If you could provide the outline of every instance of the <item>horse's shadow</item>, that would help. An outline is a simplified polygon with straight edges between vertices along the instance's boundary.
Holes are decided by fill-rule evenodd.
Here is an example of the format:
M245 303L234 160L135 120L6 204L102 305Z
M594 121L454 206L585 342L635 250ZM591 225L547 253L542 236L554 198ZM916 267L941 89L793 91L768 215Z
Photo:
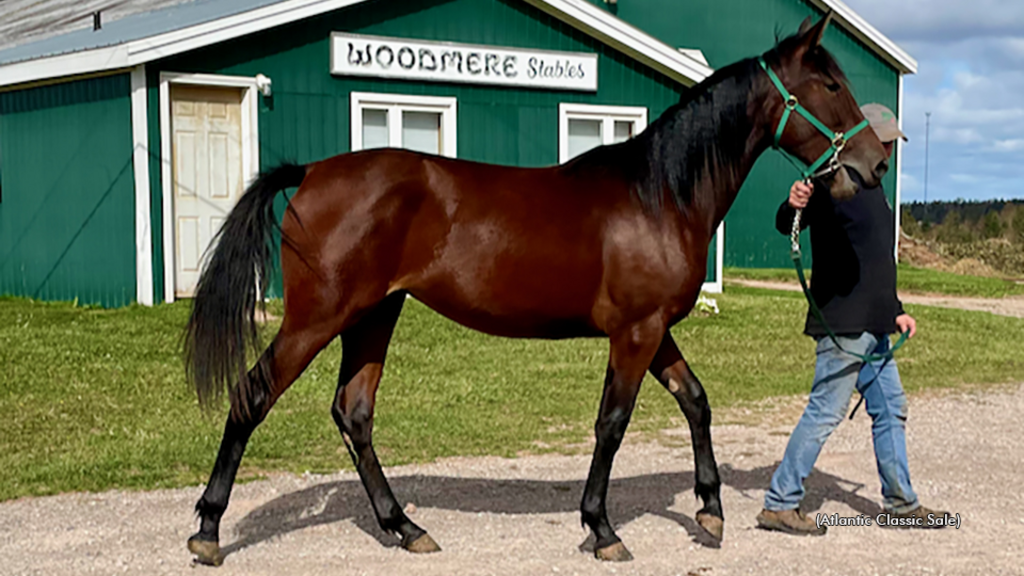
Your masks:
M413 475L395 477L389 481L400 502L415 502L418 507L461 511L509 514L536 514L577 512L585 480L557 481L459 478L455 477ZM246 547L307 527L348 520L386 547L398 546L398 540L380 529L361 483L355 479L321 484L279 497L250 512L235 527L237 539L221 551L227 555ZM611 480L608 500L609 516L615 524L621 526L649 513L674 521L686 530L695 543L716 548L719 543L702 530L691 516L671 510L678 496L692 492L694 485L693 471L681 473L658 473ZM805 483L807 493L801 507L806 513L818 510L826 500L842 502L861 514L873 516L882 511L876 503L857 493L864 486L815 470ZM744 470L723 463L719 468L723 484L732 487L746 497L759 500L764 489L768 486L776 465ZM580 550L593 551L592 535L580 545Z

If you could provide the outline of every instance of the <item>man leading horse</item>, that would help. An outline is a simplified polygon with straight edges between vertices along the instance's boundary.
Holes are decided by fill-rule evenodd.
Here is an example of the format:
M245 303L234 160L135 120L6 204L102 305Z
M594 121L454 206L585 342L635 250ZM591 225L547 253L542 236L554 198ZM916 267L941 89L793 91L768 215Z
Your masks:
M898 331L913 336L916 331L916 320L904 311L896 293L893 212L881 186L869 187L854 169L848 172L858 187L858 193L847 201L835 201L816 180L813 186L799 180L791 186L789 197L779 208L775 219L778 231L789 236L798 210L802 210L800 228L810 227L814 272L810 291L825 321L837 336L833 339L827 329L809 309L804 332L817 341L815 376L808 404L790 439L782 461L775 471L761 513L756 517L760 528L802 535L823 535L827 530L798 509L805 494L804 484L826 440L842 420L855 389L862 394L873 422L872 430L877 466L882 488L885 523L906 527L943 527L936 519L946 516L922 506L910 483L905 434L907 403L895 362L887 353L890 349L889 334ZM895 114L880 104L867 104L861 110L890 157L898 138L907 138L898 128ZM874 355L875 360L866 363L858 355Z

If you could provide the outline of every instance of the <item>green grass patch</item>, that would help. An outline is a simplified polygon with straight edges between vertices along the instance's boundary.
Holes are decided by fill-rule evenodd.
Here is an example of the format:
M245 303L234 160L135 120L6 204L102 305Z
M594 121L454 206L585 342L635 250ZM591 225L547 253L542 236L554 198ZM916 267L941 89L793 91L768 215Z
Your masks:
M206 481L220 440L224 412L203 416L184 378L179 348L189 303L105 310L0 298L0 500L68 491L181 486ZM607 359L607 340L531 341L490 337L459 327L410 299L396 330L378 398L375 443L385 464L392 465L455 455L513 455L523 450L542 451L537 442L556 447L581 442L591 435ZM799 294L731 287L728 293L718 297L721 315L686 319L673 330L681 349L706 387L713 406L718 407L780 395L806 393L812 376L813 342L801 334L806 305ZM919 335L899 353L899 364L908 390L1021 380L1024 367L1018 344L1024 340L1024 321L982 313L908 306L919 321ZM273 471L334 471L351 466L329 411L335 388L341 348L337 341L327 347L285 395L251 439L243 466L242 478ZM652 430L671 425L680 413L671 399L649 376L640 395L634 422L639 430Z
M999 298L1024 294L1024 285L1013 281L997 278L963 275L933 270L912 267L901 263L898 267L897 284L898 290L910 292L972 297ZM734 278L765 281L797 282L795 271L790 268L766 268L762 269L729 267L724 269L724 276L726 280ZM808 271L809 278L812 271Z
M933 270L917 268L905 265L898 265L898 289L914 292L943 294L947 295L998 298L1024 294L1024 285L1013 281L997 278L963 275Z

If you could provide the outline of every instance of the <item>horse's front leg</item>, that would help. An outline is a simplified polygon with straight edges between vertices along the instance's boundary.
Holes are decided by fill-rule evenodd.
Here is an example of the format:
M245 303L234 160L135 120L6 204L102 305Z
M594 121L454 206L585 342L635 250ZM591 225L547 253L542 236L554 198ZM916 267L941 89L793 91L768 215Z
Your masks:
M650 367L651 372L676 400L689 423L695 460L695 492L705 505L696 515L697 521L710 535L720 541L723 536L723 514L720 499L720 480L712 446L710 429L711 411L703 387L687 365L670 334L666 331L660 347Z
M599 414L595 425L596 445L581 505L582 522L591 528L595 537L595 556L600 560L619 561L631 560L632 556L615 533L607 517L606 504L607 492L612 463L627 428L643 376L657 350L665 329L664 321L659 316L648 318L641 322L624 328L611 336L611 352Z

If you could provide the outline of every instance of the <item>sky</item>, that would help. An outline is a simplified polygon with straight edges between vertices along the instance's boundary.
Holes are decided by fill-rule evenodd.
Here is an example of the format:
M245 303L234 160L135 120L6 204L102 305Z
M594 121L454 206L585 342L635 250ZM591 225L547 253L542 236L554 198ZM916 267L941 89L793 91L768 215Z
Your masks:
M931 112L927 200L951 200L1024 199L1024 0L844 0L848 5L918 61L918 74L905 76L904 131L911 140L905 144L901 194L903 203L924 200L926 112Z

